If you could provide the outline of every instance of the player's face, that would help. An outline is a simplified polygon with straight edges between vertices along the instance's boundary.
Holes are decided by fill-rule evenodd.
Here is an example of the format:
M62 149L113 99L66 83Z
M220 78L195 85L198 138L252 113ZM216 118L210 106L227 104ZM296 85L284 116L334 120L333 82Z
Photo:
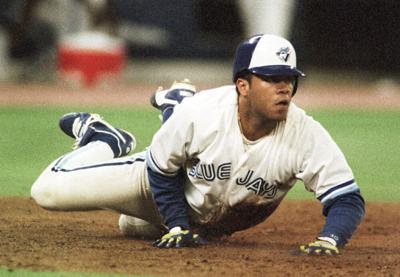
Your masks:
M289 105L292 99L294 78L293 76L279 76L269 77L254 75L252 75L251 83L249 84L248 101L251 110L253 114L261 119L266 120L278 121L285 120L288 112Z

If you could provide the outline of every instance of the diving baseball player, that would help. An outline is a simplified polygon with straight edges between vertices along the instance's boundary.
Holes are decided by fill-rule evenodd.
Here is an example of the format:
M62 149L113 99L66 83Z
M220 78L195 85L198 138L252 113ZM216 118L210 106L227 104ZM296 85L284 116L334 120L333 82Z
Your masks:
M205 238L219 237L252 227L268 218L278 206L297 180L302 180L307 190L313 193L322 204L326 222L314 241L299 248L303 253L313 255L336 255L349 240L364 216L364 202L352 172L343 154L324 128L291 101L297 90L298 78L305 75L296 67L296 52L288 40L274 35L257 35L242 42L237 48L233 71L233 84L197 93L189 82L174 83L170 89L157 91L151 100L152 105L161 110L163 123L146 151L126 157L135 144L134 137L128 132L114 127L95 114L85 113L70 113L61 118L60 127L66 134L76 139L76 149L52 162L32 186L31 194L37 203L44 208L55 210L81 210L110 209L121 213L119 223L122 233L133 236L160 237L153 245L162 248L195 246L206 242Z

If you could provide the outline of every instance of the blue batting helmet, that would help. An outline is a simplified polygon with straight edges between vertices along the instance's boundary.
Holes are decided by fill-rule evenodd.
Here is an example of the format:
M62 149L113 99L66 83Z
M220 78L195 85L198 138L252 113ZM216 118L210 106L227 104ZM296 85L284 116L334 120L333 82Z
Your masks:
M234 59L233 76L233 81L236 81L240 73L247 71L252 72L250 73L266 76L296 76L294 77L305 76L305 74L296 68L296 54L293 46L289 41L279 36L266 34L262 35L256 35L244 41L238 45ZM293 95L296 91L297 87L297 78L296 79Z

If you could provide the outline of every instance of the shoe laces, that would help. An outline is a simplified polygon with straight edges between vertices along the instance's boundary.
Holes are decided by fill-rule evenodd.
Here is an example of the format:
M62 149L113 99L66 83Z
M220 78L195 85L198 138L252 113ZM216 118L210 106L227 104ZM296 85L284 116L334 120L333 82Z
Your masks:
M89 117L83 118L79 117L74 120L72 128L72 132L76 139L76 141L74 144L73 149L77 148L82 138L87 131L89 127L90 127L92 123L97 122L101 120L101 117L97 114L90 114Z

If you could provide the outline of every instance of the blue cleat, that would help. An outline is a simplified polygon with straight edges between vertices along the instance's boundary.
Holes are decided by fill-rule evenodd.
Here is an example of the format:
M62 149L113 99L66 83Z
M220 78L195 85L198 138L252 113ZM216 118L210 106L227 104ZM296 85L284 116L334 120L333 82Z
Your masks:
M187 97L193 96L196 92L195 86L191 84L190 80L186 79L179 82L175 81L169 89L165 90L160 86L157 91L151 96L150 101L152 106L158 109L162 112L162 122L165 122L170 116L173 112L173 108L178 104L179 104Z
M134 136L130 133L124 130L115 128L107 122L101 118L98 114L94 114L82 112L72 112L74 113L69 113L62 116L59 122L59 126L62 131L69 136L75 139L76 141L73 147L75 149L84 146L90 142L99 140L108 143L113 150L115 158L125 156L136 147L136 141Z

